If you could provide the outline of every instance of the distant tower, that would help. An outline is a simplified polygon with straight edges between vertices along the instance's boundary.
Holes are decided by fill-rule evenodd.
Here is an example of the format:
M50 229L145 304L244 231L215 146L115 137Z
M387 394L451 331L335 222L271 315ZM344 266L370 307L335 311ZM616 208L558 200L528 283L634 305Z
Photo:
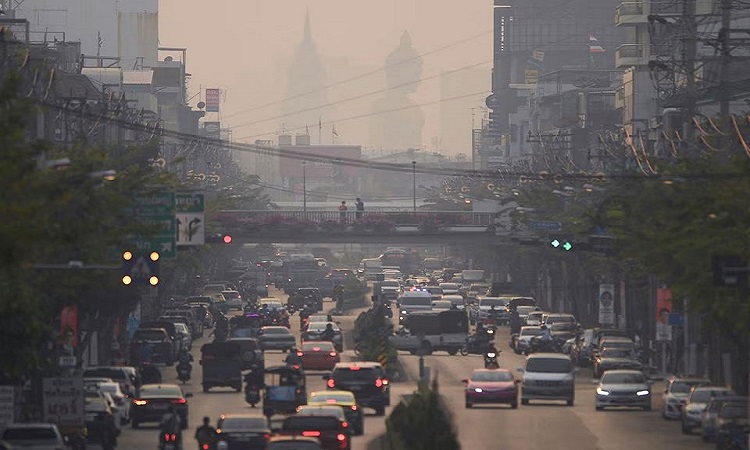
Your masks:
M313 142L317 143L318 127L320 119L324 121L328 120L326 108L319 107L327 104L325 68L319 57L311 35L309 11L305 19L304 34L288 73L287 100L282 104L283 121L292 134L305 133L307 126L314 137ZM294 113L297 111L310 109L311 108L319 108L301 113Z
M370 145L379 148L390 150L414 148L420 148L424 123L424 114L408 96L417 90L422 71L422 59L412 46L410 35L405 31L401 37L400 44L385 60L385 69L388 89L384 96L373 103L373 116L370 123ZM393 112L378 114L382 111L393 111Z

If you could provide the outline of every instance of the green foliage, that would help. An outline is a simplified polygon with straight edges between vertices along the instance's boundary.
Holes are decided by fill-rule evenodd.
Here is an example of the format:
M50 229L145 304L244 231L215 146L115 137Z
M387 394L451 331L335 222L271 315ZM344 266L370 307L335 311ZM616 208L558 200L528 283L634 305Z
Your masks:
M459 450L460 446L455 432L438 394L437 382L435 381L431 389L424 383L420 383L417 390L408 402L402 402L397 405L386 420L387 437L392 450Z
M591 218L598 225L607 227L610 233L618 237L620 256L646 274L654 274L670 286L677 298L690 297L692 308L705 313L728 331L747 336L750 310L746 292L713 286L711 263L713 255L736 255L750 259L750 211L747 207L747 199L750 194L750 159L742 155L725 160L718 157L680 160L672 166L669 180L634 180L621 182Z
M370 309L361 313L355 321L354 326L354 335L360 349L359 356L362 360L369 361L379 361L381 355L385 355L387 360L385 369L389 376L393 376L396 369L393 364L397 359L397 353L395 349L388 340L388 336L392 333L392 326L390 322L383 314L379 313L374 309Z

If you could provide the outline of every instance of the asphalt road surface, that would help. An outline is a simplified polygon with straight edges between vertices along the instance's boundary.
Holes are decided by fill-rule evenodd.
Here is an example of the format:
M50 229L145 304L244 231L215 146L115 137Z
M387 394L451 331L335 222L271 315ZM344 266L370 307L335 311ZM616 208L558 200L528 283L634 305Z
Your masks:
M450 410L463 449L535 449L574 450L597 449L607 450L632 449L706 449L714 447L702 442L700 436L683 436L678 421L666 421L660 417L662 383L654 384L653 411L607 409L597 412L594 407L595 386L589 369L581 369L577 376L575 406L568 407L562 402L532 402L513 410L504 405L479 405L467 410L464 405L464 387L461 380L468 377L472 369L482 367L482 357L477 355L450 356L442 351L425 357L425 364L438 381L440 390ZM189 428L185 434L185 449L198 448L192 435L204 416L210 416L213 426L221 413L261 413L261 407L252 408L244 400L244 395L228 388L214 388L208 393L202 393L201 386L200 346L208 340L208 330L204 337L193 343L194 362L192 379L184 385L184 390L194 395L189 401ZM391 401L394 406L403 395L413 392L418 374L419 358L402 352L399 356L405 371L401 379L392 383ZM118 448L129 449L157 448L158 428L147 424L137 431L125 426L118 443ZM352 438L352 449L367 449L369 443L385 433L384 417L375 417L373 410L365 410L365 435ZM500 327L495 343L501 351L499 361L501 366L515 370L523 366L524 357L513 353L507 345L509 339L507 327ZM307 392L325 389L322 372L307 372ZM337 318L344 334L351 333L357 312ZM281 364L285 354L274 351L265 353L266 365ZM164 382L177 382L175 368L162 367ZM298 316L293 316L291 330L299 337ZM343 360L355 359L353 352L344 348ZM286 296L276 290L269 293L285 301ZM333 303L325 302L325 309L333 308Z

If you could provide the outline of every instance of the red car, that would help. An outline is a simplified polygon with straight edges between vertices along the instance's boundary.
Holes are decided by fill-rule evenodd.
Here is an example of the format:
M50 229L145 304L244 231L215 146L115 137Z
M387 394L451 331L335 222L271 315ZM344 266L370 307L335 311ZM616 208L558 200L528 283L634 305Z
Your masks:
M326 341L307 341L302 344L302 348L297 352L297 356L301 358L301 365L304 370L333 370L336 363L340 362L340 355L335 349L333 343Z
M476 369L472 374L471 378L462 380L466 384L465 399L465 404L466 408L471 408L474 404L481 403L505 403L510 404L511 408L517 408L518 404L518 381L510 371L506 369Z

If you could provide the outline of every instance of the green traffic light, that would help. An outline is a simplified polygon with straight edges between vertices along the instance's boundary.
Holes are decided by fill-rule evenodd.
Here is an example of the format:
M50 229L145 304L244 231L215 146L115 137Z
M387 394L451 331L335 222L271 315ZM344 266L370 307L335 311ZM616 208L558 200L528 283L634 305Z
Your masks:
M557 239L555 239L550 242L550 243L552 247L557 248L561 245L560 241Z
M562 246L565 251L570 251L573 247L572 243L566 241Z

